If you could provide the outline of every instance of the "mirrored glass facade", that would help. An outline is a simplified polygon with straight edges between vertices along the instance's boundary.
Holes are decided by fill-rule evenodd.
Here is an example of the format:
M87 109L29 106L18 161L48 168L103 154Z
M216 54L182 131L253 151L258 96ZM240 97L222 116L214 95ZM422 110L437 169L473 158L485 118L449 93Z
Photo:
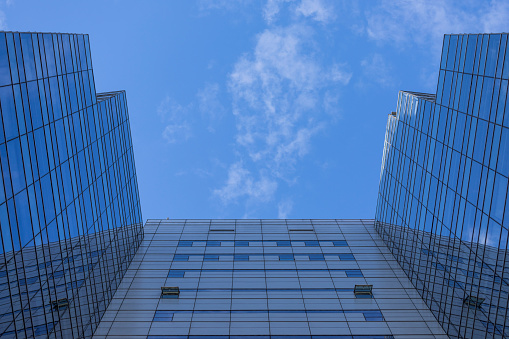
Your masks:
M7 338L90 338L108 305L143 237L142 222L125 93L119 92L96 94L88 39L87 35L0 32L0 244L0 337Z
M507 102L509 71L508 34L481 34L477 35L445 35L436 95L407 92L400 92L396 112L389 115L386 133L376 216L376 228L424 300L451 338L509 338L508 295L509 291L509 268L508 241L509 211L507 195L509 171L509 116Z
M314 338L333 339L448 338L445 333L376 232L373 220L245 220L148 220L144 227L145 237L111 303L94 335L98 339L107 338L162 339L213 338L219 339L238 338ZM355 295L355 285L372 285L372 295ZM179 295L163 296L161 287L179 289Z

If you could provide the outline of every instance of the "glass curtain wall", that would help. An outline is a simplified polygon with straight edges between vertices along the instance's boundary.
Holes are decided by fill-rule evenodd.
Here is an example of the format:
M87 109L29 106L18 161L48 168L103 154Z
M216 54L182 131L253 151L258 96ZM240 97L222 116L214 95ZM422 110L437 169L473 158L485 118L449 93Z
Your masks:
M115 92L96 95L89 44L87 35L67 34L0 32L0 170L0 336L7 338L43 337L62 338L91 337L142 238L142 223L125 92Z
M405 275L375 230L373 220L249 220L189 220L148 220L145 226L145 237L122 283L94 335L95 339L127 337L135 339L237 339L241 338L266 339L299 338L304 339L363 339L426 338L447 339L446 335ZM369 293L360 294L357 290L368 287ZM169 290L174 291L172 296L161 292Z
M400 92L396 112L389 115L386 132L376 216L377 229L437 319L452 338L505 338L509 336L508 294L509 290L509 268L508 241L509 211L507 195L509 171L509 115L506 103L509 74L508 34L482 34L478 35L445 35L436 95L407 92Z

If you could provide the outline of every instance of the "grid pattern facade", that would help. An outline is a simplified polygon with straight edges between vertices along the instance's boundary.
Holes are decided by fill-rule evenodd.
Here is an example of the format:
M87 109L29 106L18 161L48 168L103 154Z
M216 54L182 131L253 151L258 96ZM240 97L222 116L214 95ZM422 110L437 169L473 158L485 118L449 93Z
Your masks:
M386 133L376 216L376 228L423 298L450 337L459 338L509 338L509 316L508 312L509 274L508 236L509 214L507 194L509 171L509 118L507 102L509 71L508 34L483 34L479 35L445 35L437 91L436 95L405 92L399 94L397 111L389 115Z
M373 339L406 338L448 338L375 230L373 220L148 220L144 227L145 235L142 243L100 324L94 335L95 339L110 338L176 339L193 338L253 338L263 339L287 337L296 338L346 338ZM373 284L373 297L356 298L353 287L357 284ZM179 298L167 298L160 295L162 286L180 288Z
M142 222L125 94L120 92L96 94L88 39L88 35L0 32L0 255L0 337L5 338L84 338L91 337L142 239Z

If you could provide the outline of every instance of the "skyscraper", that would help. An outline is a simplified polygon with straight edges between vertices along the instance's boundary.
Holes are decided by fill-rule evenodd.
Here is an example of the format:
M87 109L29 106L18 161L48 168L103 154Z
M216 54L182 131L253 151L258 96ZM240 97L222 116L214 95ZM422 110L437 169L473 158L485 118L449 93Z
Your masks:
M507 92L509 76L508 34L482 34L478 35L445 35L436 95L407 92L399 93L397 111L389 115L386 133L376 217L376 228L426 303L449 336L455 338L504 338L509 336L509 269L508 240L509 210L507 195L509 171L509 117L507 101Z
M62 338L91 337L125 272L143 237L142 222L125 94L121 92L96 94L88 36L76 34L54 34L1 32L0 37L0 226L1 232L0 255L0 336L7 338L43 337Z
M93 338L185 339L272 338L333 339L448 338L374 229L374 220L148 220L145 226L145 237Z

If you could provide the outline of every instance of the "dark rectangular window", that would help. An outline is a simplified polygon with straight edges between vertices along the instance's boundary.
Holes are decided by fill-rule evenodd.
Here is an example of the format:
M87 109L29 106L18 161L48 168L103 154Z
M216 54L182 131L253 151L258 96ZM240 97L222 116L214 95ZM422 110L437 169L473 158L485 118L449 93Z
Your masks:
M207 254L205 255L203 260L206 261L219 261L219 255L215 255Z
M175 255L173 260L176 261L187 261L189 260L189 256L187 255L177 254Z
M342 254L338 254L339 259L341 260L348 261L355 260L354 256L352 255L354 254L346 253L340 253Z
M381 311L377 310L373 310L375 311L363 311L363 315L364 315L366 321L384 321L383 315L382 315Z
M172 311L161 310L157 310L154 315L153 320L155 322L161 322L168 321L168 322L173 320L173 318L174 312Z
M363 275L361 271L362 270L346 270L345 272L348 278L349 277L363 277Z
M309 255L309 260L314 261L323 261L325 260L323 254L309 254L308 257Z
M432 263L434 267L435 265L436 269L444 271L446 270L446 266L442 265L444 264L436 263Z
M179 270L170 270L169 275L168 273L168 278L183 278L185 274L185 271Z
M234 261L249 261L249 255L247 254L235 254L234 257Z
M293 254L280 254L279 256L279 260L282 261L293 261L294 259L294 258Z

